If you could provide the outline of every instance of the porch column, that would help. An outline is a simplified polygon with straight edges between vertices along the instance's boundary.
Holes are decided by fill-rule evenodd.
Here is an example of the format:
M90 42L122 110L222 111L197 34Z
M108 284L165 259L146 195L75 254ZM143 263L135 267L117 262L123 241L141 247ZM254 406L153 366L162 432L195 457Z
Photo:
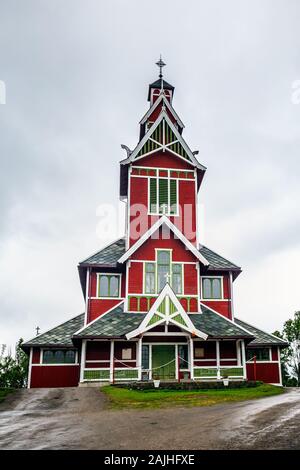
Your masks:
M178 344L175 344L175 377L177 381L179 377L178 360Z
M236 342L237 358L237 365L240 366L242 365L241 358L241 340L237 340Z
M142 379L142 337L141 337L139 338L138 339L138 346L137 351L138 355L137 357L138 375L138 380L141 381Z
M111 384L113 382L114 366L114 340L111 340L110 347L110 380Z
M84 373L86 358L86 348L87 340L83 340L82 342L81 353L80 373L80 382L83 382L84 380Z
M219 379L221 378L220 369L220 342L218 339L216 342L216 356L217 372L217 379Z
M191 380L194 380L194 346L192 337L189 338L190 348L190 376Z
M243 339L241 342L242 357L243 371L243 376L245 380L247 378L246 363L246 359L245 346L245 342Z

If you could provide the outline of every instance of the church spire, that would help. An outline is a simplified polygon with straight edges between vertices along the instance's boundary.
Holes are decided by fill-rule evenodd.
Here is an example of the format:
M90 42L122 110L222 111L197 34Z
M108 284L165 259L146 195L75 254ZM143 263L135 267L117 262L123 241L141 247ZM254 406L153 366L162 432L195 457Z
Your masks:
M174 91L174 87L164 80L162 70L165 65L166 67L166 64L162 59L161 53L159 59L156 63L159 69L159 79L149 85L148 100L149 102L150 100L150 106L154 103L155 99L159 96L160 93L164 92L166 96L170 102L171 104L172 100Z
M163 62L161 54L160 53L160 58L158 62L156 62L156 64L159 68L160 70L159 77L161 80L163 76L162 71L163 67L166 66L166 63Z

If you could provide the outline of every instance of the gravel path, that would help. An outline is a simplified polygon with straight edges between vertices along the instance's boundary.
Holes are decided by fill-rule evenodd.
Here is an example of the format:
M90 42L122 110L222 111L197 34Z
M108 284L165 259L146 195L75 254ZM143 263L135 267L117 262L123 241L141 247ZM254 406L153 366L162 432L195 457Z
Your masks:
M300 449L300 389L291 389L282 395L252 401L203 407L145 410L108 410L105 406L105 396L96 388L66 388L64 389L41 389L21 390L17 392L0 405L0 449L118 449L122 450L141 449L273 449Z

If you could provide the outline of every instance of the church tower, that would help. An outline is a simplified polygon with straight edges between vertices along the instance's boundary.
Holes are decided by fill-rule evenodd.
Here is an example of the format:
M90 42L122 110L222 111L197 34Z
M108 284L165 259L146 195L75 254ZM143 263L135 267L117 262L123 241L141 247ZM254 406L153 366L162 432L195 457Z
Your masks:
M79 263L79 275L85 302L85 312L32 339L23 345L30 357L29 387L71 386L99 382L165 381L198 380L219 381L225 376L232 380L254 379L280 384L280 348L286 346L282 340L266 333L236 317L233 301L233 283L241 272L241 268L200 243L201 229L198 222L197 198L206 169L198 160L198 152L192 150L184 138L184 125L173 106L175 88L163 78L163 68L166 64L159 58L159 78L149 85L148 96L149 107L139 123L139 140L133 150L123 145L127 157L120 161L120 198L126 205L126 228L125 235ZM252 360L259 357L259 365Z

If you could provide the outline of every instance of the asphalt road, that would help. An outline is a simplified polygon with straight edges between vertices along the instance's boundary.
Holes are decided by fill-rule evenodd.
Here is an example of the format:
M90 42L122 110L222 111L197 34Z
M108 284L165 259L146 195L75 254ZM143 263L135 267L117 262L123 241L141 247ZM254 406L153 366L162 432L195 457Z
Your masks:
M205 407L182 408L151 410L108 410L105 406L105 397L95 388L70 388L68 389L42 389L20 390L0 405L0 449L118 449L122 450L141 449L163 449L167 450L180 449L300 449L300 389L291 389L283 395L251 401Z

